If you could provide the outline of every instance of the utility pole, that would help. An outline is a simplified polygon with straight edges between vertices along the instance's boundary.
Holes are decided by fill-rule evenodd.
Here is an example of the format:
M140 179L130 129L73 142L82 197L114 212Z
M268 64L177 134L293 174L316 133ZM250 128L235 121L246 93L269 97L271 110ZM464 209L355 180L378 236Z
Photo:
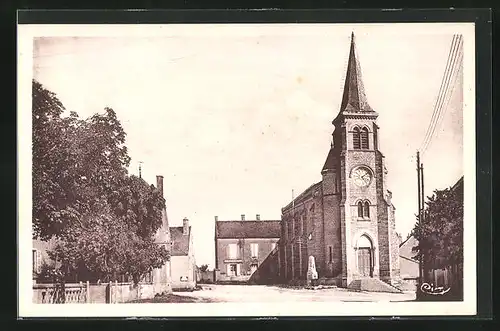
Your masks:
M142 178L142 172L141 174L142 167L140 166L144 163L141 161L137 162L139 163L139 178Z
M421 213L422 222L426 221L425 220L425 203L424 184L424 172L423 165L421 162L420 166L421 178L421 201L422 215Z
M418 196L417 194L418 202L418 219L419 229L421 224L422 212L421 201L422 197L421 192L421 180L420 159L420 155L418 150L417 152L416 158L417 168L416 166L417 174L417 180ZM422 252L420 246L421 240L419 240L419 286L423 285L422 284Z
M425 221L425 202L424 183L424 176L423 165L424 164L420 163L420 167L421 187L421 191L420 189L421 195L421 209L422 207L420 218L421 216L420 223L422 225ZM425 263L421 263L422 268L422 272L424 280L426 279L425 267Z

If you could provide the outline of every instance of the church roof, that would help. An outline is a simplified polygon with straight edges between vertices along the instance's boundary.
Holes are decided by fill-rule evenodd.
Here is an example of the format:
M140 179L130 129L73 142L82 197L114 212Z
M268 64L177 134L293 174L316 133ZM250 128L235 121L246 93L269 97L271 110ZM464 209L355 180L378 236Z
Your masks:
M291 208L296 204L300 203L311 195L313 191L321 187L322 183L322 181L320 181L310 186L295 198L287 205L286 206L282 208L282 213Z
M368 103L363 84L360 64L356 54L356 50L354 34L352 32L350 50L346 75L343 96L339 116L342 114L361 114L371 113L376 114Z
M333 147L333 145L329 151L327 158L324 165L322 169L322 171L327 170L335 170L336 168L336 162L337 160L335 151Z
M217 221L215 225L216 229L216 238L230 238L234 239L255 238L280 238L281 230L280 220L263 220L253 221L243 220L241 221Z

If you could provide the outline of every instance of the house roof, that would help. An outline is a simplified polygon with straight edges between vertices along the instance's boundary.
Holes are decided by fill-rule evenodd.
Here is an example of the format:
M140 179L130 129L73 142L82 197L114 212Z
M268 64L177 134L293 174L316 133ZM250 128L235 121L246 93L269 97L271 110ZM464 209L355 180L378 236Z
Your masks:
M216 228L216 238L236 238L240 239L247 238L280 238L281 230L280 220L268 220L248 221L217 221L215 226Z
M416 253L412 252L412 248L418 245L418 240L413 236L409 236L406 240L401 243L399 249L399 255L404 258L414 260L414 255L415 257Z
M170 227L170 235L172 243L172 247L171 254L173 256L187 256L189 253L189 248L191 232L191 226L189 226L188 234L186 235L183 234L183 226L177 227Z

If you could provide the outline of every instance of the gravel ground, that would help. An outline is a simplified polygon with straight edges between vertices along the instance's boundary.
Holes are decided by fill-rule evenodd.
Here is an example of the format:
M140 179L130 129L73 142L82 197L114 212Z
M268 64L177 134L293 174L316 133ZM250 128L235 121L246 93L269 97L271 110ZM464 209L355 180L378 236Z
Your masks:
M415 292L393 293L371 292L356 292L341 288L322 288L316 289L294 288L287 288L275 286L251 285L202 285L202 290L191 292L178 292L174 296L179 297L183 297L187 300L195 300L183 302L292 302L330 302L334 301L341 302L372 302L377 301L388 302L411 301L415 300ZM176 302L174 301L154 301L157 302Z
M164 296L159 296L152 299L144 299L132 301L127 303L201 303L222 302L216 299L200 297L183 295L171 294Z

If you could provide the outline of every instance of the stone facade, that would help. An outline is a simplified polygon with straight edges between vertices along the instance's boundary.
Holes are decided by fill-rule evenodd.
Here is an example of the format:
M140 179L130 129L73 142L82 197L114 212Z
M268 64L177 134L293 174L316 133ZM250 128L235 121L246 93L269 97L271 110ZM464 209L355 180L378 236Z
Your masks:
M332 123L335 127L331 147L322 171L322 181L309 187L282 210L282 226L280 246L280 274L286 282L306 280L308 256L314 256L319 278L327 278L338 285L346 287L354 280L362 278L376 278L392 285L398 285L400 280L399 269L399 240L395 228L395 208L391 202L392 193L387 189L386 181L387 171L383 154L379 149L379 128L376 123L378 115L368 104L362 83L360 67L355 54L354 35L352 40L343 99L340 112Z
M180 290L191 290L195 288L197 283L196 270L196 264L194 250L194 245L192 229L187 218L183 218L183 227L170 227L171 243L172 241L171 260L170 262L171 266L172 291Z

